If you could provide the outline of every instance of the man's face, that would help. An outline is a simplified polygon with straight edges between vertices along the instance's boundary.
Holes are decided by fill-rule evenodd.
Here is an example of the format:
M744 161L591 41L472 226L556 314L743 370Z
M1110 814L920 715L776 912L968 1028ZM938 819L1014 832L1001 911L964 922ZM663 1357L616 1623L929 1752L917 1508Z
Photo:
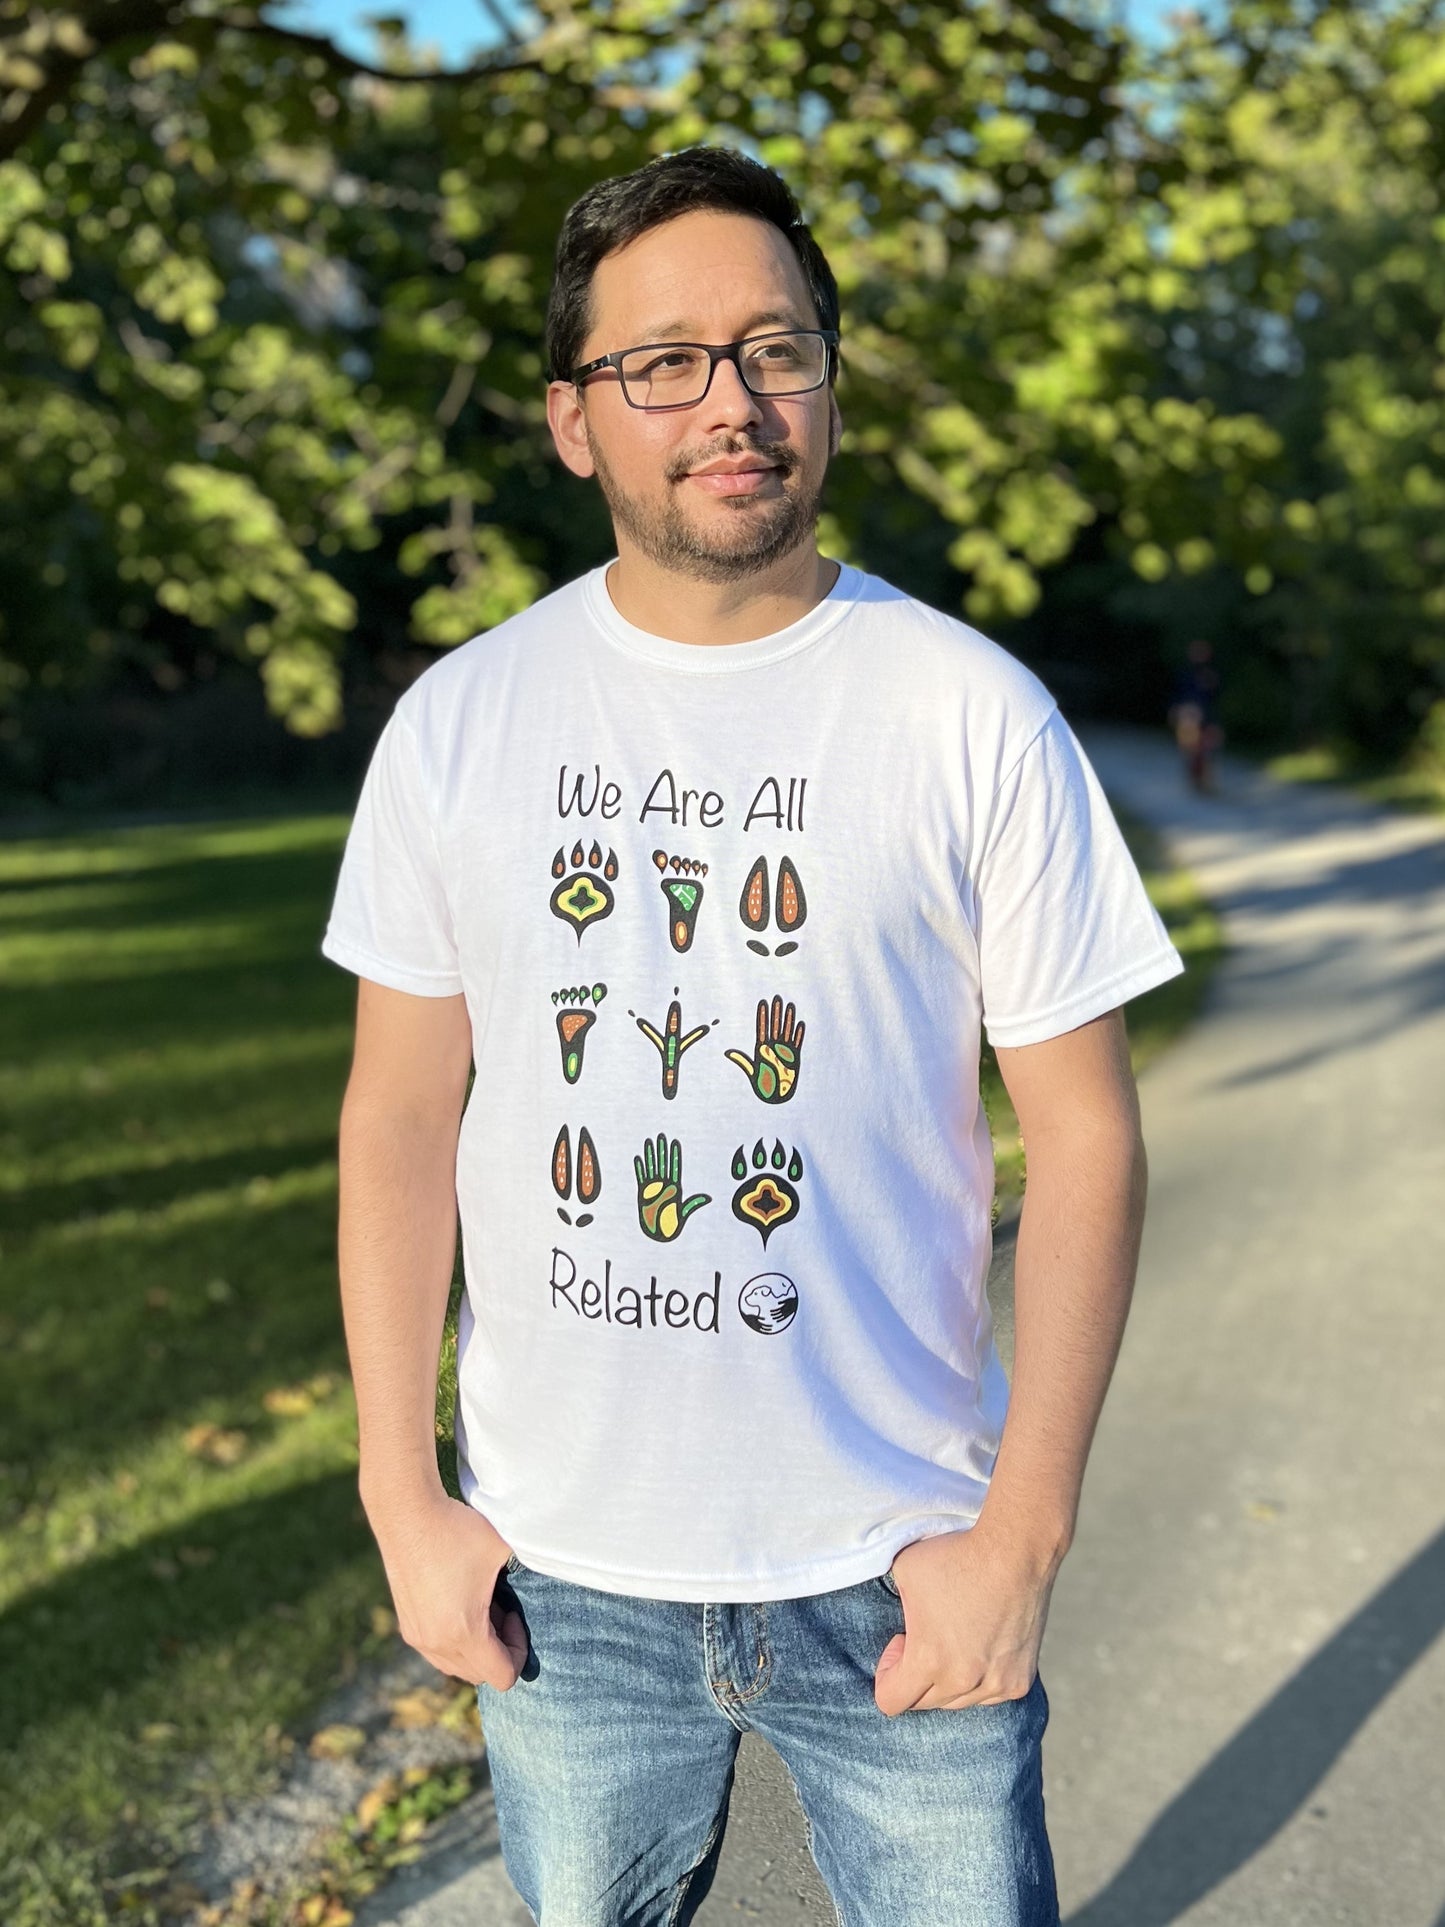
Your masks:
M658 566L699 579L722 583L759 572L814 535L825 472L842 426L831 386L790 397L752 395L731 363L721 362L701 402L657 412L630 407L613 369L588 378L580 393L563 381L550 384L549 415L560 454L576 475L596 475L618 532ZM801 267L784 236L767 221L708 209L676 217L600 261L592 281L592 326L578 356L579 364L609 352L671 339L719 345L769 330L820 326ZM724 459L734 468L745 457L745 473L703 476L697 472Z

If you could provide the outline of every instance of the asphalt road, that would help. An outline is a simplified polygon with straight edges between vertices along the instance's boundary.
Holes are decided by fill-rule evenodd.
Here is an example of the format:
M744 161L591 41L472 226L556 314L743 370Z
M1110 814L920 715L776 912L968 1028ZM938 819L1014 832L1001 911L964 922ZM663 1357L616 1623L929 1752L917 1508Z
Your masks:
M1109 793L1158 825L1223 914L1231 947L1198 1025L1140 1079L1151 1192L1134 1311L1090 1462L1078 1538L1056 1586L1042 1666L1053 1709L1044 1758L1049 1822L1068 1927L1445 1927L1445 1382L1445 822L1375 810L1333 792L1293 789L1226 761L1217 795L1186 792L1168 739L1137 732L1079 731ZM784 1769L765 1744L745 1737L722 1860L700 1926L834 1927ZM506 1881L485 1791L438 1828L424 1857L358 1910L356 1927L526 1927L531 1918ZM1002 1237L994 1284L1006 1312L1010 1240Z

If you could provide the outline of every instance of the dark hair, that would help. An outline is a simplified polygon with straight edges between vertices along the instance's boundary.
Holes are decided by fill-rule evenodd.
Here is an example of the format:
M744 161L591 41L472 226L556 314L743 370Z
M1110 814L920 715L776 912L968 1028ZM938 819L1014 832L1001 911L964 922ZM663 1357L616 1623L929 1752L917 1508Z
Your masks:
M822 328L835 329L839 326L838 288L832 270L805 222L791 189L773 169L729 147L700 145L658 157L632 172L602 180L584 192L566 213L559 236L545 326L545 343L550 380L567 380L591 326L591 284L597 264L607 255L678 215L700 209L718 209L763 218L783 233L800 263ZM836 354L830 371L836 379Z

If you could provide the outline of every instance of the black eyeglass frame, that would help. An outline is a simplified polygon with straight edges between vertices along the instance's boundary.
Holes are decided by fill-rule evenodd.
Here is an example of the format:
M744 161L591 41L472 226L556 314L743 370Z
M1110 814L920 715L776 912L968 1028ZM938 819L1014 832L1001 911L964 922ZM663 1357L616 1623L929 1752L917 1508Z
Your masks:
M778 329L756 334L722 346L694 342L674 341L641 344L597 358L573 370L568 379L578 387L586 377L607 367L616 368L624 400L630 406L644 412L694 407L707 397L718 362L731 360L748 392L764 399L785 399L795 395L812 393L825 386L836 367L840 335L837 329ZM645 403L632 400L621 366L623 358L650 348L673 349L697 348L709 356L709 368L703 390L689 401L668 403ZM752 389L740 359L741 349L757 342L783 337L795 337L801 335L814 336L824 340L826 350L822 375L818 381L805 388L783 391L760 391Z

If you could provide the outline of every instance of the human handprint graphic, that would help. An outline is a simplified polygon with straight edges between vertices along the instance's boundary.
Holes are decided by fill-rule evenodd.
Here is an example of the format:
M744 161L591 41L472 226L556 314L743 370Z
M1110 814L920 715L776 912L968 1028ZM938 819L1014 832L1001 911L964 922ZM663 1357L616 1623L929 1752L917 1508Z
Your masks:
M645 1140L643 1156L633 1157L638 1189L637 1201L640 1226L645 1234L656 1241L669 1242L676 1238L691 1213L712 1201L710 1195L701 1193L683 1201L681 1171L682 1149L679 1139L669 1140L660 1132L655 1140Z
M800 1058L805 1029L804 1021L795 1020L795 1006L791 1001L784 1007L781 996L774 996L770 1007L766 999L760 999L757 1006L755 1056L751 1059L740 1050L728 1049L724 1055L747 1073L755 1092L765 1103L776 1104L786 1102L794 1092L800 1072Z

